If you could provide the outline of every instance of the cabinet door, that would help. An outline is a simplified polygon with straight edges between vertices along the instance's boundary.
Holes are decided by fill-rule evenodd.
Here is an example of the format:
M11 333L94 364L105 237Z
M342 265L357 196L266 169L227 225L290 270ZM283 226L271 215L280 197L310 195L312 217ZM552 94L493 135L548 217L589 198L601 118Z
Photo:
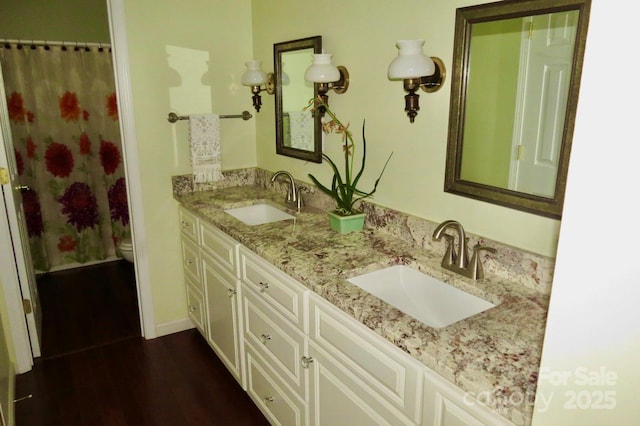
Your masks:
M383 400L376 396L375 392L344 366L317 346L314 342L309 341L309 354L311 359L307 360L310 371L309 378L310 390L309 407L312 425L319 426L334 426L409 425L415 424Z
M205 286L208 323L208 341L217 354L240 383L242 384L241 367L241 357L239 341L241 335L238 320L238 295L239 281L214 259L205 253L201 253L203 272L203 278Z
M309 337L361 381L366 384L368 389L372 389L376 396L386 404L392 406L417 423L421 418L421 397L423 366L411 358L389 342L323 299L314 294L309 296L310 327Z
M464 391L430 370L426 368L425 377L423 411L423 426L430 426L509 426L514 426L511 422L491 410Z

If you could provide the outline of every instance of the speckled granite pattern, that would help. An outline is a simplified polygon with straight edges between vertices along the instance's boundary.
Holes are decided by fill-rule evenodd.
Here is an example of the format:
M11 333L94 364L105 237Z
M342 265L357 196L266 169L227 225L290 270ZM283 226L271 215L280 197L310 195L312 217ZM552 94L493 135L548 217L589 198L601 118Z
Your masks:
M172 176L173 193L178 195L198 191L208 191L223 188L239 186L252 185L256 182L256 174L258 169L252 168L248 169L227 170L222 172L224 179L213 183L195 183L192 175L188 175Z
M497 249L497 254L483 253L483 266L485 271L513 284L519 284L549 295L553 278L554 259L533 253L467 232L470 248L477 242ZM367 215L366 226L391 235L419 248L428 250L440 257L444 254L444 243L432 240L432 235L437 223L368 202L364 202L359 206ZM204 191L230 187L252 185L273 190L281 194L287 194L287 180L283 178L274 183L269 182L273 173L259 168L224 171L225 180L211 184L194 184L192 175L186 175L173 177L174 194L178 195L195 191ZM333 209L335 205L333 201L314 186L303 182L295 181L304 196L306 205L325 211Z
M370 205L365 208L370 216L365 231L343 235L330 231L322 201L313 198L314 188L304 187L308 208L291 220L250 227L223 212L224 208L239 207L261 201L285 208L281 203L286 186L278 184L275 192L269 180L271 173L256 169L254 182L250 185L195 192L175 191L174 198L205 221L217 227L301 283L461 388L477 396L500 414L517 424L530 424L549 296L539 289L495 273L487 268L487 278L475 282L442 269L439 264L442 253L429 240L434 225L418 223L418 219L385 209L383 213ZM499 305L492 309L441 329L432 328L401 312L348 282L347 278L395 264L405 264ZM376 223L383 221L393 231L376 229ZM239 174L241 180L248 174Z

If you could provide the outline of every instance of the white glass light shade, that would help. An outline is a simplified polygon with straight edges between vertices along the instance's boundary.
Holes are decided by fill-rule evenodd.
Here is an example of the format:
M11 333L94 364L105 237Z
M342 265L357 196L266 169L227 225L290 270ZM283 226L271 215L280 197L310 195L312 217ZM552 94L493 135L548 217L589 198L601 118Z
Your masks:
M267 82L267 77L266 73L261 70L262 61L258 60L254 60L245 62L247 69L241 78L242 85L249 86L259 86Z
M290 81L290 78L286 72L284 71L286 63L282 62L281 69L281 81L282 85L288 85Z
M340 80L340 72L331 62L332 54L313 54L313 64L305 71L305 80L316 83L328 83Z
M288 85L290 82L290 78L287 73L283 71L282 73L282 77L281 79L282 85Z
M388 70L388 79L406 79L415 78L433 75L435 71L435 65L432 59L423 53L422 48L425 42L424 40L401 40L396 42L396 45L399 50L398 55L390 64Z

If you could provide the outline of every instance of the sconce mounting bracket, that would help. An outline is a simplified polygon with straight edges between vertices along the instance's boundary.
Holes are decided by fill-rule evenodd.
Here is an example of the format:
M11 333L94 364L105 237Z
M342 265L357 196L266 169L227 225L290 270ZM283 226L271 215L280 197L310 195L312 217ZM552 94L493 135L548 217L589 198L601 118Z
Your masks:
M436 57L431 57L435 65L435 73L429 76L421 77L420 82L420 86L424 91L428 93L432 93L438 91L442 86L445 80L446 74L446 70L445 66L443 62L440 58Z

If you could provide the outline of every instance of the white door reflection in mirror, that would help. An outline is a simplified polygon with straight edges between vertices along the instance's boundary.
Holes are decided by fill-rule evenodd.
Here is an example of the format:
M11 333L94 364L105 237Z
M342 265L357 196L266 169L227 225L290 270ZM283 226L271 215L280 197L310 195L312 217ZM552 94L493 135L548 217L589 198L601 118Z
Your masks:
M524 19L523 25L518 94L518 99L522 102L517 102L511 164L509 189L550 198L554 195L560 153L562 142L574 47L578 14L577 10L529 17Z
M464 127L464 143L460 175L461 179L524 193L553 198L555 192L572 67L578 11L568 11L473 24L470 45L468 81Z

